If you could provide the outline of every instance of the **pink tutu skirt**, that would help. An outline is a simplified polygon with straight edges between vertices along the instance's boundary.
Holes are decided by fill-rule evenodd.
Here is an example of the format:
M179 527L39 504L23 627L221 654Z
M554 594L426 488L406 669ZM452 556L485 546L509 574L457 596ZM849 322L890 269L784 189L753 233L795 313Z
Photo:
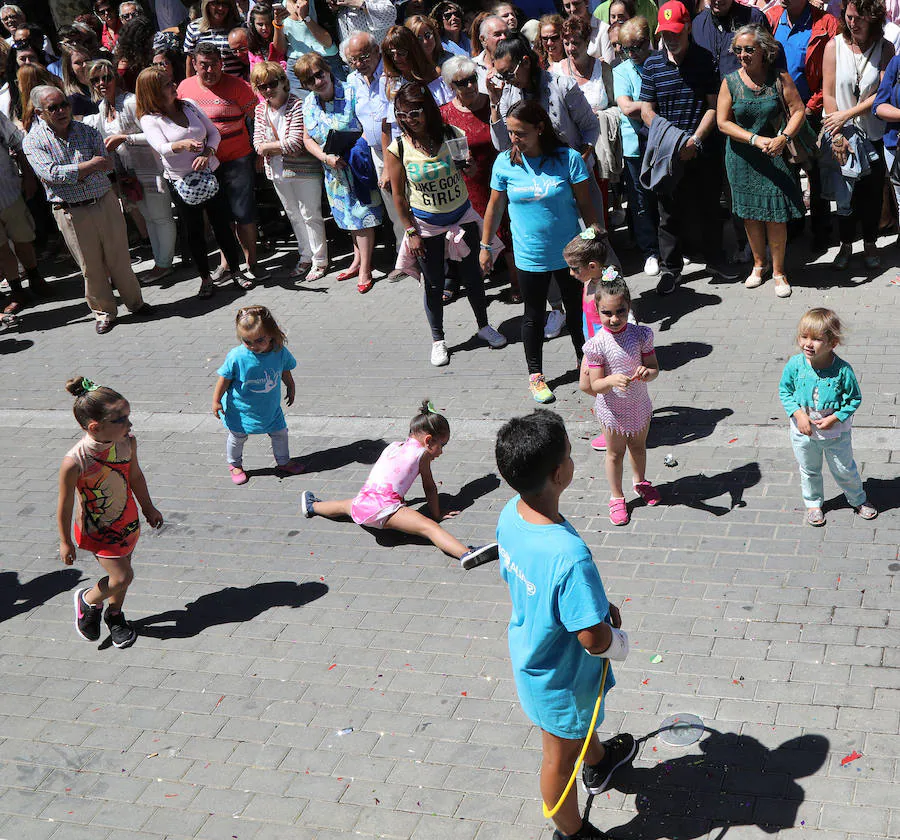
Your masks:
M364 486L353 500L351 507L351 517L356 524L373 528L382 529L389 518L404 505L404 500L389 486Z

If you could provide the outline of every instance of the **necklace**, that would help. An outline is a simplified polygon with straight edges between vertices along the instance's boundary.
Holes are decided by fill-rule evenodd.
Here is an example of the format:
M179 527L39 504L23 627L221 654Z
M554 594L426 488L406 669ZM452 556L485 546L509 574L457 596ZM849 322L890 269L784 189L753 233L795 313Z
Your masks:
M853 92L854 99L858 102L861 95L861 80L867 66L870 62L873 52L880 40L876 38L867 51L863 51L862 45L851 43L850 48L854 63L855 81ZM857 53L853 52L855 46L860 52L860 60L857 59Z

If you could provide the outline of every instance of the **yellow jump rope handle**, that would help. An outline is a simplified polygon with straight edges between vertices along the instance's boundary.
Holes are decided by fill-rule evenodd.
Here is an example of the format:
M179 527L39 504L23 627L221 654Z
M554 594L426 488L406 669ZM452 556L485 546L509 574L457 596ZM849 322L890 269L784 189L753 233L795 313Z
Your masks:
M564 790L556 804L550 810L546 803L542 803L543 813L544 818L551 818L557 813L568 796L575 781L582 765L594 731L604 695L605 684L609 667L609 660L605 658L603 667L598 695L587 735L571 776Z

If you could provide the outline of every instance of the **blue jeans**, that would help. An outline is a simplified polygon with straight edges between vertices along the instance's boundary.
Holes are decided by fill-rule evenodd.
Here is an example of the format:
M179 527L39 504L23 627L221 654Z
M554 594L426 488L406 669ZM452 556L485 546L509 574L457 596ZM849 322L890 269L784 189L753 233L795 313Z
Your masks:
M812 438L799 432L792 427L790 433L791 441L800 471L802 495L807 508L821 508L824 501L822 466L823 455L835 481L844 494L851 506L858 507L866 501L866 494L853 456L850 430L842 433L839 437L821 440Z
M642 187L639 181L642 159L625 157L624 161L625 165L625 178L628 200L628 211L630 218L630 224L637 245L645 259L659 256L658 225L659 220L656 195Z
M240 433L229 430L226 443L226 455L229 465L242 467L242 456L244 445L248 438L247 434ZM273 453L278 466L283 466L290 461L288 429L283 429L268 433L271 440Z

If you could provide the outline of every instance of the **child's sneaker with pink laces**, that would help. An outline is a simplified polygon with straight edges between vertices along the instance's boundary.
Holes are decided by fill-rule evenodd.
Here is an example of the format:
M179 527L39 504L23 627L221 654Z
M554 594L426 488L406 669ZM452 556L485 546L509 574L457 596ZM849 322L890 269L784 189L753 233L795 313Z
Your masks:
M649 481L645 480L634 485L634 490L649 506L653 506L657 504L661 501L661 496L659 492Z
M613 525L620 526L628 524L630 518L628 512L625 499L621 498L617 499L614 498L609 500L609 518Z

